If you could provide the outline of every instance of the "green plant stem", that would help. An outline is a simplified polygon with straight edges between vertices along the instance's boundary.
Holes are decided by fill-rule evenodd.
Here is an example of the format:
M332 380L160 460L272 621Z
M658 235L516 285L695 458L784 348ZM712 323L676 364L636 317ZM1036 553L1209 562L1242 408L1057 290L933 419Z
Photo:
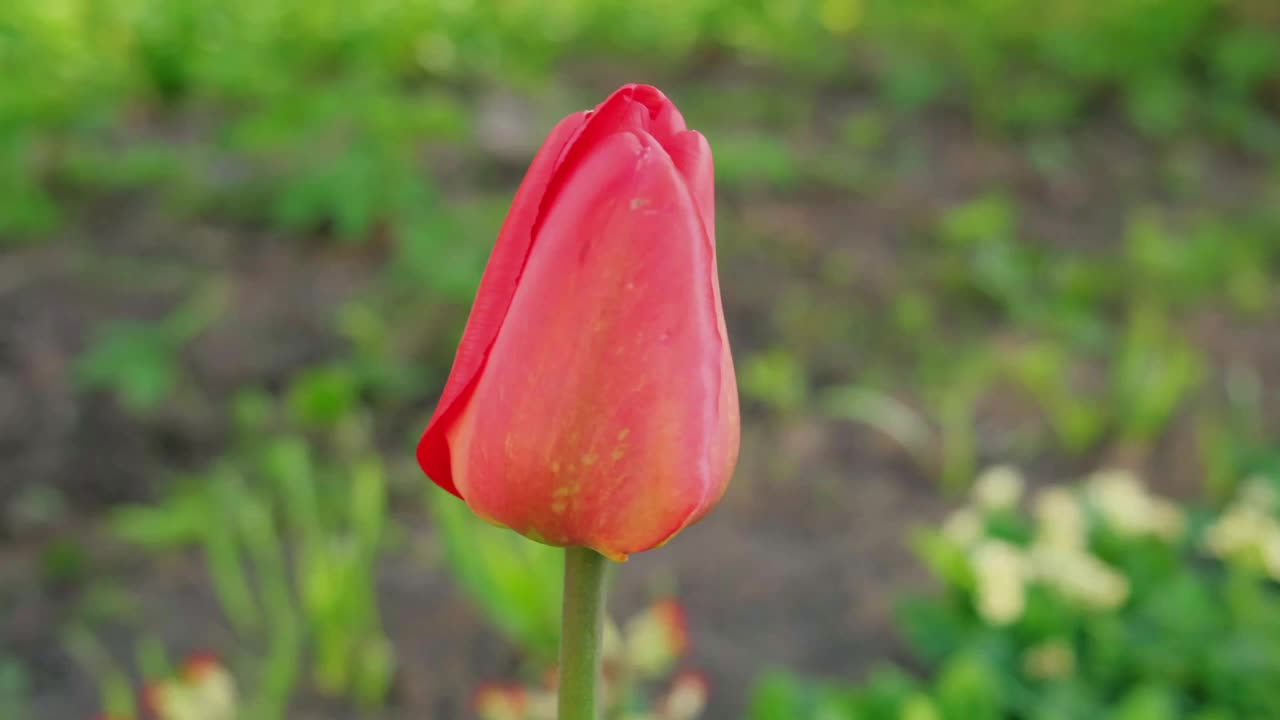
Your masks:
M599 720L600 715L597 700L601 669L601 653L608 560L592 549L579 547L566 548L559 681L558 720Z

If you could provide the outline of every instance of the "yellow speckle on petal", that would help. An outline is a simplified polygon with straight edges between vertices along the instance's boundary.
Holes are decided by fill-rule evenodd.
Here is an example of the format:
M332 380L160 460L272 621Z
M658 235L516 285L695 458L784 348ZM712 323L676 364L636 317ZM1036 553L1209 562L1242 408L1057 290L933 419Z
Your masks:
M616 463L625 455L626 447L625 441L630 433L630 428L623 428L618 433L616 437L618 443L611 453L611 460Z
M594 452L589 452L583 456L581 460L583 465L588 467L592 465L597 461L598 457Z
M509 529L509 526L488 515L481 512L473 508L473 512L484 522L493 526L504 529Z
M619 551L607 548L593 547L596 551L610 560L616 562L626 562L628 559L628 555Z
M551 509L554 514L562 514L566 509L568 504L566 500L562 499L556 499L551 504Z
M561 465L559 461L552 461L550 465L550 469L552 474L556 474L560 473Z
M568 486L561 486L556 488L553 492L553 497L557 498L561 498L569 495L574 491Z

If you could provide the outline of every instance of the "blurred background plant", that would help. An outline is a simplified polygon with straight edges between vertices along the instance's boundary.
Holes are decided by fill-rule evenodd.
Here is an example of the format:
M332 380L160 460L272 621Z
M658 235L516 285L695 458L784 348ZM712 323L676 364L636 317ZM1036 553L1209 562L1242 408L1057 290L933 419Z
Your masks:
M656 675L625 712L662 716L667 688L708 688L706 718L743 717L752 680L771 662L833 681L820 687L780 674L760 685L751 712L817 712L824 702L918 720L1020 713L1040 701L1046 718L1195 711L1201 720L1271 713L1265 651L1234 640L1269 628L1267 562L1266 522L1243 509L1241 478L1280 477L1280 161L1280 13L1269 0L696 0L691 2L392 0L8 0L0 11L0 718L80 718L104 708L122 717L141 712L135 687L175 677L167 658L212 648L234 680L243 717L469 717L481 683L536 691L557 645L558 555L475 521L453 498L425 489L409 451L443 381L484 260L524 166L553 121L631 80L661 84L716 152L719 264L744 404L743 457L734 487L716 513L664 551L640 558L617 593L621 618L637 614L647 598L678 594L692 621L690 658L708 677ZM1068 558L1115 607L1088 610L1036 566L1040 518L1008 508L1013 464L1033 472L1036 498L1091 467L1129 467L1151 479L1151 489L1092 481L1068 493L1084 511L1088 553ZM944 588L889 633L888 597L925 588L903 528L937 525L913 541ZM848 688L880 663L905 656L904 638L919 660ZM1150 515L1161 531L1133 537L1107 529ZM1189 615L1200 592L1229 605L1211 618ZM1128 498L1107 522L1096 495ZM1062 678L1028 675L1036 668L1075 663ZM945 511L968 492L974 507L948 520ZM948 539L967 525L984 551ZM1216 651L1183 657L1194 637Z
M436 529L452 576L475 605L512 642L521 649L536 669L554 664L558 656L563 568L563 553L544 545L528 542L522 537L506 530L485 524L456 499L432 490L428 496Z
M692 670L673 671L688 649L688 632L684 609L672 599L659 600L628 620L621 628L611 622L607 622L604 635L601 691L604 704L601 715L609 720L697 720L707 704L708 686L704 676ZM482 687L475 695L475 708L481 720L555 720L557 705L555 675L553 670L544 674L545 682L538 686L491 684Z
M308 673L315 688L326 696L347 697L361 707L382 705L394 672L394 659L380 619L375 594L375 567L386 533L386 481L381 459L372 451L365 417L349 407L338 407L333 388L305 374L289 396L294 423L316 426L311 435L289 430L287 415L266 396L248 391L236 401L236 438L226 456L203 475L187 478L160 504L121 507L109 518L114 532L127 542L155 551L200 547L213 589L244 656L235 659L252 682L247 688L243 718L285 718L292 693Z
M1258 475L1243 484L1234 500L1220 511L1184 507L1153 494L1129 471L1100 471L1077 486L1045 485L1035 491L1029 513L1021 502L1022 476L1009 469L995 469L979 478L971 503L953 512L940 529L923 530L915 539L916 550L942 588L936 595L911 599L900 606L900 628L927 672L922 678L886 665L855 687L809 681L781 671L764 677L754 692L750 716L754 720L791 719L1114 718L1118 720L1270 717L1280 712L1274 669L1280 660L1280 602L1280 481Z

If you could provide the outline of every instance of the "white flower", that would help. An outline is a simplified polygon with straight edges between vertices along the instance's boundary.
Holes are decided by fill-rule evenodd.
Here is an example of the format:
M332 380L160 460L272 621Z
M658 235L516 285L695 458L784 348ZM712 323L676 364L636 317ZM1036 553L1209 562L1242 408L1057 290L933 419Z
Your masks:
M189 659L184 665L180 677L152 686L151 695L159 720L231 720L237 716L238 696L234 679L224 666L215 657L202 655Z
M684 672L675 677L665 699L662 703L661 720L694 720L701 716L707 704L709 692L707 680L699 673Z
M1259 562L1266 573L1273 579L1280 580L1280 523L1260 505L1238 502L1226 510L1205 532L1204 543L1209 552L1221 560L1244 559L1253 562Z
M1037 544L1030 552L1035 577L1070 599L1095 610L1109 610L1121 606L1129 597L1130 585L1126 577L1096 557L1081 549Z
M957 510L950 515L942 526L942 533L944 537L959 547L966 548L975 543L983 537L985 531L983 519L978 513L971 508L966 507Z
M683 608L675 601L667 599L658 601L628 621L623 631L624 656L630 669L644 676L657 676L667 671L688 648L688 629Z
M1267 573L1272 579L1280 582L1280 531L1270 533L1263 548L1263 563Z
M1146 515L1148 511L1147 493L1141 482L1132 472L1125 470L1105 470L1094 474L1086 482L1086 492L1090 501L1110 527L1124 534L1137 535L1142 534L1146 528Z
M1150 495L1136 475L1126 470L1103 470L1090 477L1086 485L1086 493L1091 503L1099 512L1108 526L1120 534L1134 537L1153 536L1172 541L1181 535L1184 524L1181 511L1169 501Z
M1264 545L1269 535L1276 531L1276 521L1261 509L1253 505L1237 504L1227 508L1205 532L1204 542L1209 551L1220 559L1227 559Z
M1007 577L997 577L985 580L978 588L976 603L978 614L991 625L1000 626L1010 625L1018 620L1025 610L1026 603L1025 586L1020 580Z
M1271 481L1262 476L1253 476L1242 483L1236 503L1253 506L1261 510L1271 511L1280 510L1280 497Z
M986 512L997 512L1009 510L1015 507L1021 498L1025 485L1024 476L1015 468L1008 465L998 465L983 471L975 481L972 491L972 497L978 508Z
M989 538L981 541L972 551L971 558L975 573L986 576L1007 576L1021 579L1027 575L1028 565L1022 549L1012 543L1001 539Z
M975 602L978 614L990 624L999 626L1008 625L1018 620L1024 612L1026 601L1027 563L1022 551L1016 546L1003 540L987 539L980 542L971 553L971 561L977 586Z
M1035 500L1035 514L1037 521L1037 541L1049 545L1071 548L1083 547L1087 539L1087 518L1079 501L1073 492L1067 488L1058 486L1045 488L1037 493Z
M1184 515L1178 506L1171 501L1161 498L1151 497L1150 502L1150 533L1167 541L1174 541L1182 536L1185 526Z

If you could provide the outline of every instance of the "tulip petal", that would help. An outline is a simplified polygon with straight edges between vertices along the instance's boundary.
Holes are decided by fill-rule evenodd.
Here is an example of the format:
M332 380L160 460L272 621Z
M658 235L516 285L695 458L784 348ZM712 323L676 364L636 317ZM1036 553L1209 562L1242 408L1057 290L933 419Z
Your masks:
M708 143L704 136L695 131L682 131L663 144L684 180L699 210L707 236L714 246L715 239L715 221L714 174L712 154Z
M505 317L532 244L534 228L549 186L571 140L584 125L588 113L579 112L566 117L555 126L535 157L518 190L498 237L482 278L447 381L433 416L418 444L417 459L424 472L443 489L461 497L453 480L449 452L444 430L481 369Z
M566 147L561 166L569 168L577 167L590 152L608 136L621 132L630 132L653 136L662 144L664 140L687 130L683 118L661 91L649 85L629 84L621 87L589 113L586 120ZM567 175L558 173L546 190L544 206L552 206L566 181Z
M590 121L569 152L554 182L561 183L559 198L549 203L539 234L487 363L448 437L455 456L455 480L469 506L480 516L554 545L587 545L615 559L659 545L706 511L725 489L736 448L736 394L732 394L735 416L724 420L727 347L714 291L714 257L699 208L671 157L648 132L616 132L589 144Z
M634 101L643 105L650 110L650 122L646 130L665 148L669 151L671 142L676 136L687 131L685 120L676 106L668 100L664 94L656 88L646 85L636 85L633 90Z

